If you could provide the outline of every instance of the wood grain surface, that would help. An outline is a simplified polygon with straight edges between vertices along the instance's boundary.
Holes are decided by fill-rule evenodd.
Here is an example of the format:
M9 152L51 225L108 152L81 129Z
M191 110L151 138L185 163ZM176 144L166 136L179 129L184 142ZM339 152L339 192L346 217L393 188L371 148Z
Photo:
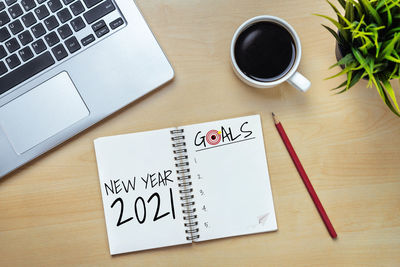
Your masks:
M339 84L344 78L324 81L324 78L337 72L327 68L335 62L333 37L319 24L327 22L311 13L333 14L326 2L314 0L247 1L211 0L138 0L137 4L175 69L176 77L173 81L148 95L29 164L0 180L0 266L105 265L134 266L400 266L400 120L387 109L374 88L366 88L366 82L362 81L347 93L335 96L328 90ZM95 137L136 132L247 115L261 113L267 155L279 229L277 232L223 239L195 244L158 249L110 257L93 144ZM313 84L307 93L300 93L288 84L283 84L271 89L260 90L247 86L236 77L230 66L229 49L232 36L237 27L248 18L263 14L275 15L287 20L296 30L301 39L303 52L299 69ZM338 234L338 240L331 239L274 126L271 116L272 110L278 115ZM397 81L395 87L400 94Z

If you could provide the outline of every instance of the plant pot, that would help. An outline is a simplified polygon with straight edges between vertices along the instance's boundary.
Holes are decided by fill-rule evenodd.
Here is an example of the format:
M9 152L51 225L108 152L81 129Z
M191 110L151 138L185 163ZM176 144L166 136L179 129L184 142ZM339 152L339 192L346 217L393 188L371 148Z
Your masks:
M335 53L337 61L338 61L344 57L342 56L346 54L351 51L346 51L346 50L341 44L340 46L338 42L336 39L335 52ZM344 65L340 65L340 66L343 70L345 67ZM340 36L341 36L339 31L337 31L337 35Z
M336 40L335 53L335 54L337 61L341 60L343 57L343 51L344 49L340 46L338 42ZM343 70L345 66L344 65L340 65L340 66Z

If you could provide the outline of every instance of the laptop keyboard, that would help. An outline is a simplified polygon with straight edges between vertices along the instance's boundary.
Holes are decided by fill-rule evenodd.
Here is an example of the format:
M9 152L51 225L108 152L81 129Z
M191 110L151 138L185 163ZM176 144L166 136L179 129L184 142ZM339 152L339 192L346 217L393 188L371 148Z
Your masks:
M125 23L120 12L111 0L0 0L0 95L32 77L39 74L49 68L63 62L72 56L100 41L120 28Z

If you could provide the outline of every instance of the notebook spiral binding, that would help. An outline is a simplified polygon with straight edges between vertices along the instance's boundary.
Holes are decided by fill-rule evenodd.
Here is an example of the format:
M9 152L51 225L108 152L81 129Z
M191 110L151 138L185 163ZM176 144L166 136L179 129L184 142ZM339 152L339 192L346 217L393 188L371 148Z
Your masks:
M200 238L196 212L193 192L190 171L188 157L185 140L184 131L183 129L170 130L174 157L178 182L180 196L180 200L183 201L181 205L183 209L184 219L185 221L184 225L186 228L185 233L189 235L185 239L195 241Z

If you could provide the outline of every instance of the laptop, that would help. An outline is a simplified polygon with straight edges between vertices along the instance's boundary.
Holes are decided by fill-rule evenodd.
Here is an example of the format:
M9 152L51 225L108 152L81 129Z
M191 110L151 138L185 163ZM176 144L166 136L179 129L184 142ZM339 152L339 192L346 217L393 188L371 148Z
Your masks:
M174 73L172 68L133 0L0 0L0 178L106 117L173 78Z

